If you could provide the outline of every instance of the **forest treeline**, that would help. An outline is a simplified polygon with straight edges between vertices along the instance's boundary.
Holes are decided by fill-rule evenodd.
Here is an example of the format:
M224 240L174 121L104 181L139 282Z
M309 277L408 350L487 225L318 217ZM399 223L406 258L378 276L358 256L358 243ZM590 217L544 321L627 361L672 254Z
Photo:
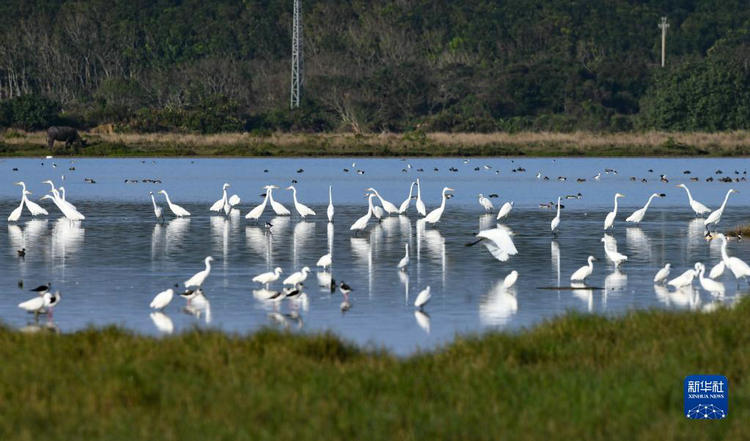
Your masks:
M750 8L745 0L619 0L597 1L538 0L302 0L305 58L302 108L289 111L291 24L292 0L5 0L0 3L0 126L36 129L55 123L86 127L110 123L123 131L184 131L206 133L226 131L328 131L349 130L357 132L574 130L619 131L646 129L711 131L750 128ZM661 69L659 17L669 16L667 66Z

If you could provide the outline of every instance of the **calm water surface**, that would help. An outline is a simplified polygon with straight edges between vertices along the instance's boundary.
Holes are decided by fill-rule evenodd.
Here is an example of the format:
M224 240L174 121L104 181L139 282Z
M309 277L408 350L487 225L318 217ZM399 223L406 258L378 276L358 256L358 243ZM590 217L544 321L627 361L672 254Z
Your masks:
M177 332L199 326L243 333L267 326L285 327L296 332L330 330L354 342L384 347L402 355L446 343L457 334L527 327L570 310L612 315L643 308L702 309L717 303L731 304L748 291L727 272L722 279L727 293L720 299L700 289L697 280L692 291L656 288L651 281L656 270L671 261L674 277L700 260L710 267L721 259L718 241L704 241L702 221L696 220L678 183L687 183L696 199L716 209L730 187L741 191L730 198L720 226L726 229L749 220L750 197L747 182L719 183L718 177L744 178L747 159L471 159L333 159L8 159L0 162L0 211L6 215L19 204L20 188L11 183L24 179L36 200L49 189L40 181L52 179L66 187L69 198L88 218L79 224L65 220L49 201L43 201L51 216L31 220L26 212L20 222L0 229L0 287L0 321L20 329L35 321L16 306L31 296L27 289L50 280L64 295L51 323L64 333L93 325L117 324L141 333L159 335L171 326ZM348 227L366 212L365 188L372 186L397 206L406 198L411 180L420 177L428 210L437 206L443 185L456 189L438 228L421 226L412 203L408 216L391 217L354 236ZM515 208L505 224L512 229L519 254L506 262L497 262L482 246L464 247L479 229L495 227L494 215L484 215L476 200L479 193L500 195L492 200L497 209L503 201L515 200ZM204 286L211 307L197 316L183 310L186 301L177 297L161 316L151 316L148 304L155 293L187 279L202 268L204 256L215 257L213 271ZM280 265L287 275L306 265L314 269L306 283L307 302L265 303L254 299L252 277ZM299 199L319 213L313 218L275 217L269 206L259 225L245 220L243 214L260 202L263 184L287 185L296 179ZM629 260L617 271L604 259L602 224L615 192L625 193L612 237ZM352 285L352 309L344 315L339 309L342 298L319 285L314 263L331 248L333 253L333 277ZM192 218L155 223L148 192L165 188L175 202L193 212ZM242 198L241 212L227 218L209 215L208 206L218 198L224 181ZM599 259L587 284L599 290L548 290L539 287L568 286L570 274L584 264L589 253ZM565 200L559 237L553 239L548 229L555 210L539 208L538 204L581 192L582 198ZM655 200L640 226L627 225L623 220L655 191L667 197ZM434 297L421 315L411 305L418 292L429 284ZM329 225L325 217L328 184L333 185L336 222ZM407 241L412 249L412 264L405 274L395 270ZM729 253L750 260L750 241L730 242ZM516 287L507 292L499 288L504 276L514 269L521 273ZM292 210L291 191L276 190L275 198ZM160 179L162 184L124 183L125 179ZM267 220L274 224L272 236L265 234L262 224ZM16 249L27 248L26 259L18 259ZM659 182L659 174L665 174L670 183ZM604 173L606 168L617 169L617 174ZM536 179L537 171L551 180ZM601 180L591 179L601 171Z

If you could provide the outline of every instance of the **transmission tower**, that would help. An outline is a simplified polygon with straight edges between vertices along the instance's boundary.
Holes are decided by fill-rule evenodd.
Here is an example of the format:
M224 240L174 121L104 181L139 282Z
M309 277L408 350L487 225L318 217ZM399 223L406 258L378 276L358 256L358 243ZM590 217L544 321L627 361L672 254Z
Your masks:
M300 0L293 0L292 50L291 83L290 106L291 109L299 108L303 81L303 49L302 20L300 6Z
M658 26L661 30L661 67L665 67L666 36L667 30L670 26L667 21L667 17L661 17L661 20Z

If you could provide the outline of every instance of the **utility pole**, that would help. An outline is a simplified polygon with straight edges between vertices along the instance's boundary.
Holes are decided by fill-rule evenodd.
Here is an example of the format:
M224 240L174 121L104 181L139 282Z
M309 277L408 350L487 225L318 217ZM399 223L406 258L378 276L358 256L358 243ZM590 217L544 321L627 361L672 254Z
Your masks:
M302 28L300 4L300 0L293 0L293 19L292 42L292 56L291 79L290 109L299 108L303 79L303 43Z
M669 28L669 24L667 22L667 17L663 16L658 26L662 30L661 37L661 67L665 67L666 37L667 29Z

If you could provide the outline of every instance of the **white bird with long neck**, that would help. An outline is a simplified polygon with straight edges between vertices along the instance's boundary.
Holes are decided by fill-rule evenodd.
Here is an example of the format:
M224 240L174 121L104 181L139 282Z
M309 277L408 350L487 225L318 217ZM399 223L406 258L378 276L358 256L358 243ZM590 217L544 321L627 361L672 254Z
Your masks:
M188 211L179 205L172 203L169 196L165 190L160 190L159 193L163 194L170 209L175 216L180 217L186 217L192 215Z
M719 223L729 197L733 193L739 192L733 189L729 189L725 196L723 202L719 208L711 213L704 221L704 225L707 230L710 224L715 226Z
M408 241L405 245L405 253L404 257L400 260L397 266L398 270L404 271L406 270L408 266L410 261L409 252L409 246Z
M514 201L509 201L511 202L505 202L500 209L497 215L496 220L501 220L509 215L513 207Z
M84 220L86 218L81 213L70 204L63 200L61 198L59 194L52 181L46 181L43 183L49 183L51 186L52 197L51 198L55 204L60 210L66 218L76 221ZM49 199L49 197L44 197L41 199Z
M698 273L699 281L702 287L711 294L716 296L723 297L725 293L725 288L724 284L716 281L709 278L705 278L704 275L706 268L701 262L695 264Z
M331 253L327 253L319 258L317 262L316 261L316 266L321 267L325 270L327 268L331 266L332 262L332 257Z
M506 227L499 226L493 229L483 230L476 234L477 240L466 244L467 248L481 242L486 247L493 257L502 262L506 261L512 256L519 254L513 242L510 230Z
M486 213L492 212L494 209L494 207L491 201L481 193L478 196L478 201L480 205L484 209Z
M296 286L302 283L307 277L310 271L309 267L305 266L299 271L292 274L283 281L283 285L291 285Z
M298 201L296 188L292 185L285 189L293 191L293 200L295 208L299 215L303 218L307 216L312 216L316 215L315 211L314 211L307 206L299 202Z
M373 210L373 205L372 201L375 195L371 193L368 196L368 210L366 214L355 221L350 228L350 231L360 231L366 228L369 221L372 216Z
M412 198L413 189L416 183L411 181L409 193L407 199L402 202L398 210L399 214L405 214L407 211L410 205Z
M263 284L267 289L269 284L279 279L279 278L283 271L280 267L275 267L274 271L263 273L254 277L252 280L254 282Z
M694 200L688 187L684 184L680 184L676 187L683 188L686 192L689 200L689 204L691 208L694 212L696 216L701 216L711 212L710 208L709 208L703 204L696 200Z
M328 194L329 192L329 203L327 209L327 217L329 222L333 222L334 215L335 211L334 206L332 200L332 187L333 186L329 185Z
M371 187L366 190L375 194L375 195L379 200L382 206L384 211L389 215L394 214L399 214L399 209L394 204L382 198L378 191Z
M447 192L454 191L453 189L448 187L444 187L442 191L442 196L441 205L437 208L433 210L428 214L424 217L424 221L429 223L434 224L439 222L441 218L445 208L447 197Z
M172 300L174 296L174 290L171 288L157 293L151 302L149 307L156 310L162 310L167 307Z
M583 266L577 270L571 275L570 280L573 281L583 281L592 274L593 270L593 262L597 259L593 256L589 256L587 260L587 265Z
M419 179L416 180L417 188L417 197L415 205L418 213L419 215L424 216L426 215L426 208L424 203L421 197L421 184Z
M24 181L20 181L14 184L22 186L22 198L24 201L26 207L29 211L32 216L44 215L48 215L48 212L44 208L32 201L25 196L32 194L29 190L28 192Z
M184 286L186 289L197 288L201 288L206 279L209 275L211 271L211 262L213 261L213 257L207 256L204 260L205 269L197 273L188 280L184 282Z
M676 288L681 288L692 284L693 280L697 273L694 268L687 270L679 276L669 281L668 284Z
M22 196L21 201L18 207L13 210L8 217L8 222L16 222L20 219L23 209L26 200L25 195L27 192L26 190L22 190Z
M636 224L642 221L651 203L654 198L661 198L662 196L657 193L653 193L649 198L646 204L641 208L635 211L629 216L626 218L626 222L636 223Z
M615 219L617 214L618 206L618 198L625 196L617 192L614 197L614 207L613 211L609 212L606 217L604 223L604 230L606 230L613 227Z
M285 206L278 202L273 199L272 190L280 187L274 185L266 186L267 190L267 195L272 208L276 215L281 216L288 216L292 214Z
M219 212L223 210L228 213L230 209L228 201L227 193L226 189L230 186L228 183L224 183L222 187L222 197L213 204L209 209L212 212Z
M158 221L163 220L163 211L161 207L156 203L154 194L153 192L149 192L150 197L152 202L154 213L157 220Z
M614 238L610 237L602 237L601 241L604 243L605 254L610 261L617 267L623 262L628 260L628 257L618 252Z
M726 267L728 267L735 277L736 279L745 278L750 276L750 266L739 258L732 256L730 257L727 252L727 240L723 233L719 233L718 237L722 242L721 249L722 259Z
M63 185L58 188L60 195L61 200L67 204L68 205L77 210L77 207L66 199L66 190Z
M428 302L431 298L431 293L430 286L428 286L418 294L413 305L421 311Z
M653 280L654 284L660 284L666 280L670 273L671 269L671 265L672 264L668 263L666 265L657 272Z
M245 216L246 219L253 220L257 221L264 211L268 201L270 192L269 187L271 186L265 186L266 192L263 199L262 203L250 210Z
M557 209L556 216L552 219L551 224L551 230L554 235L556 235L557 234L560 222L561 197L558 196L557 201Z
M39 314L43 312L50 305L52 301L52 293L47 292L40 296L36 296L31 299L24 302L18 304L18 307L30 313Z

